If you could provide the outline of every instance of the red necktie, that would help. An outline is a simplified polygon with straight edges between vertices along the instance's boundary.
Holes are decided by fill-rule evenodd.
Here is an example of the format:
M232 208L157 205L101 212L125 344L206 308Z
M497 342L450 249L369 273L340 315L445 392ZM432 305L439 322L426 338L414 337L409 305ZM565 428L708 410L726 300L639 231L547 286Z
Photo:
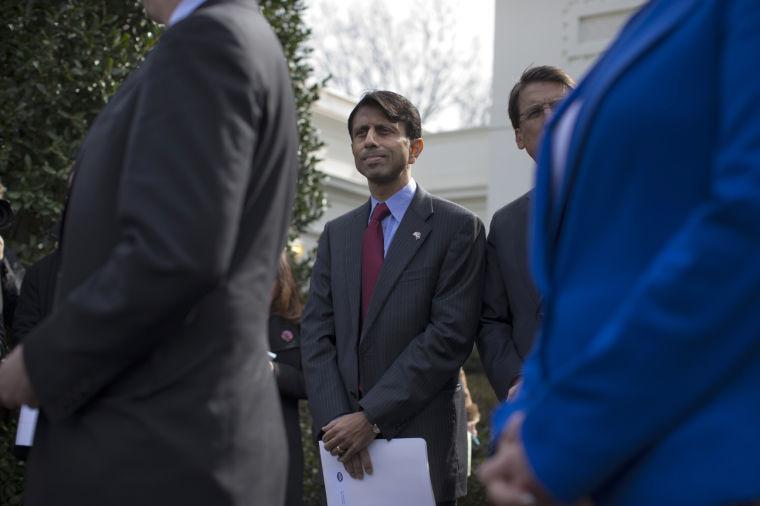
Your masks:
M378 203L374 209L369 223L363 235L362 242L362 292L361 296L362 308L362 321L364 320L377 280L384 258L384 240L382 227L381 223L383 219L389 215L390 211L385 203Z

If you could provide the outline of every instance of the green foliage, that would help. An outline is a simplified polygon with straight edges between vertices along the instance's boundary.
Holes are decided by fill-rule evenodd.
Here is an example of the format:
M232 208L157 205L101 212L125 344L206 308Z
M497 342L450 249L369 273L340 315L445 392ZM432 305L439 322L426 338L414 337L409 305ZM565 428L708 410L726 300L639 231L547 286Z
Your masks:
M303 17L306 8L304 0L259 0L262 12L271 24L283 47L293 83L298 118L299 140L299 160L300 164L297 191L288 239L293 240L306 231L307 227L322 215L326 206L326 200L321 186L324 175L316 169L319 160L316 154L323 145L312 122L311 107L318 98L321 85L311 79L312 69L307 59L312 50L307 44L311 31L304 23Z
M490 422L492 412L499 402L495 395L483 369L477 349L474 349L472 354L466 362L464 367L469 389L474 403L480 408L481 419L478 425L478 436L481 442L479 447L473 448L472 455L472 474L468 480L468 495L457 502L458 506L478 506L489 504L484 486L477 480L476 472L479 467L488 456L490 437Z
M312 78L312 68L308 61L312 49L307 45L312 31L304 24L304 12L306 8L304 0L260 0L259 5L281 42L289 66L297 109L299 138L299 169L297 189L288 237L289 241L294 241L307 230L308 226L321 217L326 206L326 200L322 187L324 176L316 167L320 161L316 154L325 144L319 139L317 131L312 122L311 107L319 97L319 92L323 82L314 82ZM314 254L307 252L300 260L290 251L294 277L302 287L306 287L311 271Z
M12 202L17 216L16 225L5 241L28 263L51 251L54 241L47 233L60 218L69 170L89 125L126 76L141 60L156 38L159 28L145 18L140 2L74 1L43 2L39 1L0 0L3 19L0 30L0 179L8 189L7 198Z
M299 411L303 453L304 460L303 473L303 502L304 506L321 506L323 494L321 475L320 477L321 468L318 448L313 437L312 427L313 421L309 410L307 401L299 401Z
M22 505L23 470L23 464L18 463L11 454L13 442L15 438L16 418L15 413L9 412L0 407L0 505Z
M0 0L3 21L0 29L0 180L8 189L7 197L13 204L17 215L16 226L4 239L28 263L51 251L54 241L48 233L60 218L69 170L90 124L127 75L140 63L150 47L156 42L160 29L146 18L140 1L119 2L70 0L59 2ZM307 61L310 50L306 45L311 31L303 24L304 0L262 0L259 5L281 41L289 64L297 107L300 139L298 188L289 235L292 241L323 213L325 202L316 152L323 146L311 121L310 107L318 98L320 83L310 82L311 68Z

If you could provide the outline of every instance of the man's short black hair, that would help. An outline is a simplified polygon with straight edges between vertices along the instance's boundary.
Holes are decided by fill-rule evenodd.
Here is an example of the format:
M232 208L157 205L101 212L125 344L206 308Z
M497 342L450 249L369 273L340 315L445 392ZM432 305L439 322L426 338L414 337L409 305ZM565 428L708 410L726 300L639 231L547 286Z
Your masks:
M418 109L407 99L401 95L388 90L373 90L364 94L351 112L348 119L348 127L349 135L352 139L352 129L354 116L359 109L364 106L373 106L379 108L390 121L403 123L405 127L405 132L408 139L414 140L422 137L421 121Z
M522 74L519 80L511 90L508 103L508 113L513 129L519 128L519 116L520 114L518 106L519 95L522 90L527 84L535 82L555 82L563 85L570 89L575 88L575 81L563 70L559 68L551 66L528 67Z

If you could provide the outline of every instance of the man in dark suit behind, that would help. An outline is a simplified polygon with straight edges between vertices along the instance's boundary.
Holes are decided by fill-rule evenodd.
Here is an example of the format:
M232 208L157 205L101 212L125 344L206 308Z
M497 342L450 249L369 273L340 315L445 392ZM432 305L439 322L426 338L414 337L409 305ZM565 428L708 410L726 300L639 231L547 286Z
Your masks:
M21 343L26 335L30 333L52 310L55 298L55 291L61 256L60 251L57 249L29 267L26 272L21 289L12 327L14 340L17 343Z
M78 156L64 224L57 302L53 313L26 337L0 369L0 401L7 406L40 403L41 415L28 463L25 502L30 505L221 505L280 504L284 497L286 450L276 391L268 361L266 325L271 287L289 216L297 167L297 135L291 85L279 43L252 0L186 1L146 0L146 10L153 19L169 25L155 48L94 121Z
M371 199L356 209L326 224L320 240L302 327L302 360L316 435L320 433L327 449L340 457L351 477L361 477L372 468L366 447L376 438L420 437L426 440L433 488L437 502L450 505L466 492L466 463L456 457L466 426L458 372L471 350L476 331L483 271L484 239L483 225L474 214L452 203L428 194L411 178L411 167L424 149L418 110L404 97L384 90L366 94L349 115L348 128L357 169L367 178Z
M523 360L529 352L541 320L541 299L531 277L527 260L528 250L527 232L531 205L532 189L525 194L498 210L492 218L487 242L486 273L483 296L483 305L477 340L478 350L486 373L497 397L501 399L511 397L519 385ZM508 114L515 133L516 143L519 149L524 149L535 162L541 134L547 115L576 84L563 70L549 66L528 68L511 90L508 105Z

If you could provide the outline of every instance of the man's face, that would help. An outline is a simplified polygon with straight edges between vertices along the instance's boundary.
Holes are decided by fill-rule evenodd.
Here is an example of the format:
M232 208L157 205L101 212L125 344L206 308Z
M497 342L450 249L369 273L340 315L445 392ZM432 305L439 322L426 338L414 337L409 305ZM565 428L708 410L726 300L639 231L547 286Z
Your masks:
M519 149L525 149L531 158L535 160L546 120L551 111L567 94L569 90L566 86L560 83L548 81L527 83L521 90L518 99L519 125L515 132L516 143Z
M422 139L411 140L407 138L404 124L389 120L379 108L371 105L365 105L358 109L353 119L351 135L351 146L357 169L363 175L372 183L379 185L387 185L408 178L409 165L414 163L422 148Z

